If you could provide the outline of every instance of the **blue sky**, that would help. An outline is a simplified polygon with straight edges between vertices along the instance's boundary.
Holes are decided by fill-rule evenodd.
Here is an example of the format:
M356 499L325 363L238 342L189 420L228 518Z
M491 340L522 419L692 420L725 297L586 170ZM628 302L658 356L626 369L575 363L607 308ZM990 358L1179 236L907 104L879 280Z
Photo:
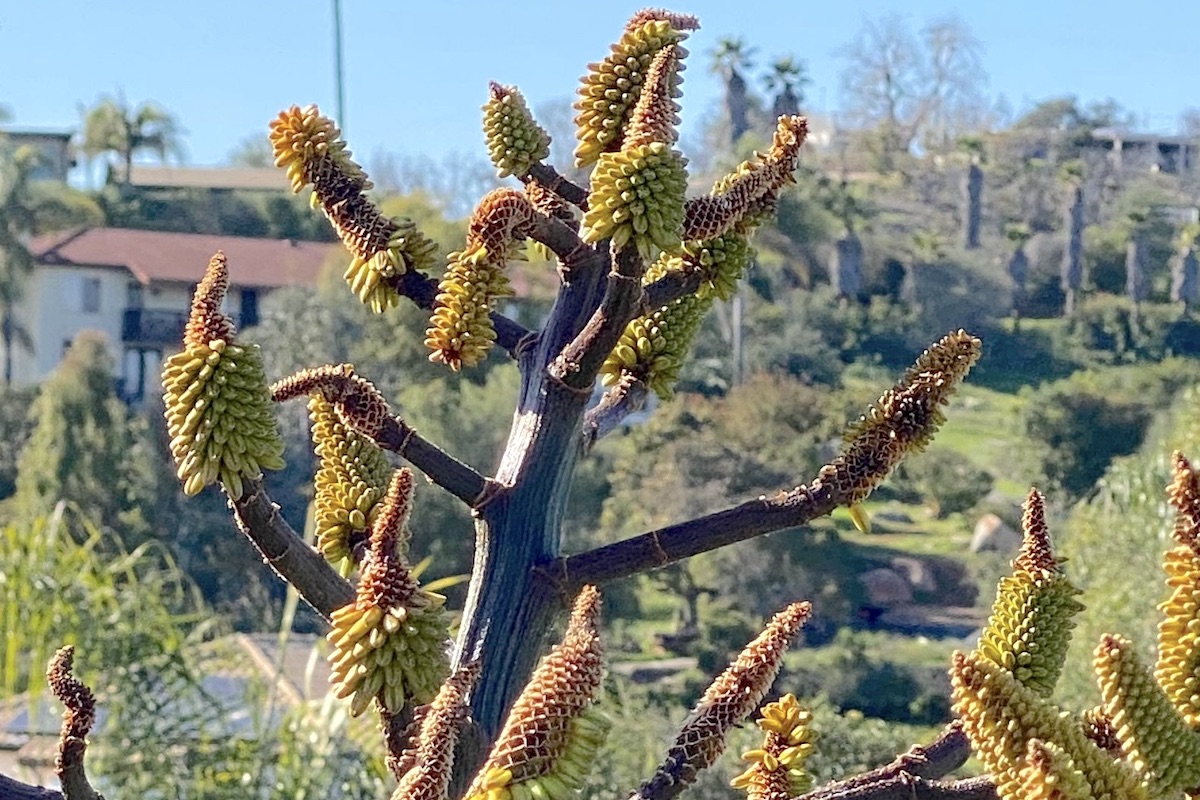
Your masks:
M75 128L82 106L120 90L131 103L153 99L176 114L184 128L188 163L220 164L242 138L261 132L282 106L317 102L330 114L335 105L331 0L111 0L0 0L0 102L10 107L18 127ZM685 130L714 110L720 88L707 69L707 54L721 35L742 36L757 47L761 61L787 52L805 60L812 77L807 108L818 112L838 109L841 51L866 21L898 10L919 25L954 12L982 40L990 94L1003 96L1016 112L1044 98L1071 93L1086 101L1113 97L1135 114L1143 127L1172 132L1182 109L1200 106L1200 0L1148 0L1135 4L1098 0L1012 0L1002 3L943 0L845 0L838 2L739 0L682 0L669 8L699 15L703 27L688 40L692 58L684 88ZM444 158L460 153L483 157L478 115L491 79L520 86L535 109L541 102L570 97L587 62L602 58L630 14L647 4L628 0L587 3L564 0L520 3L388 0L343 0L346 88L346 134L357 157L368 162L379 151Z

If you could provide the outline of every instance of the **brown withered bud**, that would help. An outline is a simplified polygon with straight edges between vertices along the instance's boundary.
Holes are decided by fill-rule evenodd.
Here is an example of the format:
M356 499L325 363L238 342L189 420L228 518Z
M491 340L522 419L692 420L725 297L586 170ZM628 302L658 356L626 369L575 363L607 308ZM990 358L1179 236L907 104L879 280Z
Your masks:
M352 365L342 364L302 370L273 384L270 389L273 402L281 402L319 392L333 405L339 418L346 426L371 439L376 438L391 415L390 409L385 398L371 382L356 374Z

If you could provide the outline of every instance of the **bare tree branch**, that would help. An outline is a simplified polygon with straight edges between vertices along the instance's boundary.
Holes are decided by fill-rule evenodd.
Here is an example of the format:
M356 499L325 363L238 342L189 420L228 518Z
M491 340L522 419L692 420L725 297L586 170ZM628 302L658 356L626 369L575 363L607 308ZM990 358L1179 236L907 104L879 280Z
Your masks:
M4 775L0 774L0 797L4 800L64 800L64 795L60 792L42 787L26 784Z
M624 375L618 384L608 390L597 405L586 413L581 434L583 452L588 452L598 440L617 428L626 417L644 408L648 393L645 383L631 375Z
M816 482L808 486L801 486L771 498L761 497L728 509L567 557L561 557L535 568L561 592L570 597L587 583L603 583L658 568L691 556L771 532L805 524L831 512L837 505L828 488Z
M590 389L601 366L617 342L629 321L635 317L642 306L643 293L641 281L645 266L635 247L630 246L619 251L612 270L609 274L605 293L598 307L582 330L549 367L550 374L570 388L577 390Z
M871 784L859 785L849 788L840 788L830 793L815 793L802 796L804 800L818 796L824 800L997 800L998 795L991 780L985 777L950 781L935 781L902 772Z
M422 437L399 416L390 416L383 424L382 429L374 438L379 446L403 457L427 475L432 481L472 507L483 496L488 485L487 479L469 466L447 454L438 447Z
M888 785L902 776L932 781L942 778L965 763L971 754L970 742L963 730L960 722L956 721L949 724L933 742L925 746L917 745L888 764L871 771L827 786L804 795L802 800L832 800L860 795L846 793L872 786Z
M279 512L280 507L269 498L260 480L246 481L246 490L241 499L230 502L239 528L263 555L264 560L281 578L294 586L302 598L328 621L333 611L353 601L356 594L351 584L339 575L318 552L306 544Z
M539 184L581 210L587 211L588 191L562 176L553 166L542 163L537 163L531 166L528 175Z

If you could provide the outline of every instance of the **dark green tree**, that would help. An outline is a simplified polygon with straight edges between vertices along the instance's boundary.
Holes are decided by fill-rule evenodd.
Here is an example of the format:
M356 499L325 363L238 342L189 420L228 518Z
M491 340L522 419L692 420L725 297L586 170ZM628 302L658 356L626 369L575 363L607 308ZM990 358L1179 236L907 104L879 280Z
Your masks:
M174 116L154 102L146 102L132 109L123 97L106 96L83 113L82 152L89 157L112 154L121 168L117 181L124 184L129 184L134 157L143 152L153 153L160 161L166 161L168 157L178 155L182 147L180 126Z

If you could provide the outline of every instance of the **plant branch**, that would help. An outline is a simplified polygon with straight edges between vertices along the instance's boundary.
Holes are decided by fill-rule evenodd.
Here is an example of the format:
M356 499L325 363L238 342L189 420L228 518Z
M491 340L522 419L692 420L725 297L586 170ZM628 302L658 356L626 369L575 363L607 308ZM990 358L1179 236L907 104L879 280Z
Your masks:
M414 270L410 270L389 280L391 284L399 294L408 298L420 308L427 310L433 309L438 291L438 282L429 276ZM519 346L532 332L512 319L493 311L490 316L497 335L496 343L513 357L517 358Z
M829 793L822 791L802 796L802 800L819 797L823 800L997 800L998 796L991 780L985 777L948 781L931 780L902 772L896 775L868 784L838 789Z
M354 588L331 567L320 554L304 542L279 512L280 507L269 498L260 480L247 480L246 490L241 499L230 502L239 528L261 553L265 562L285 581L295 587L299 594L311 607L328 621L333 611L353 601L355 597Z
M66 800L103 800L103 796L96 792L88 780L84 766L87 743L86 739L95 721L95 699L90 689L73 675L74 647L69 645L59 649L49 663L46 675L47 683L53 694L64 706L63 719L58 742L58 754L55 760L55 769Z
M545 189L556 194L564 200L582 210L586 212L588 205L588 191L563 176L551 165L539 162L532 165L529 170L528 175Z
M0 774L0 798L7 800L66 800L61 792L41 787L23 783L7 776Z
M616 255L613 268L609 275L605 292L599 306L577 336L565 348L550 366L550 374L572 389L585 390L591 387L600 368L627 325L637 314L642 305L643 295L641 280L645 265L635 247L622 248Z
M600 402L586 413L581 434L582 452L587 453L602 438L618 427L626 417L644 408L649 393L644 382L634 376L626 374L621 379L619 383L609 389L603 396Z
M528 236L546 246L557 256L561 264L560 269L568 273L588 259L594 257L594 250L580 239L576 230L562 220L540 213L535 214Z
M488 480L469 466L451 456L421 436L399 416L389 416L383 423L382 428L374 438L379 446L403 457L427 475L432 481L472 507L481 499L488 487Z
M903 776L930 781L942 778L965 763L971 754L970 742L963 730L960 722L956 721L949 724L934 741L927 745L915 745L888 764L866 773L860 774L803 795L804 800L838 800L845 797L859 797L859 795L846 793L870 786L889 784Z
M646 298L644 303L648 308L657 309L685 296L693 294L700 288L703 277L700 270L670 270L662 277L645 287Z
M811 485L799 487L771 498L761 497L731 508L567 557L561 557L539 566L537 570L561 592L570 597L588 583L603 583L658 568L692 556L767 533L805 524L830 512L838 505L828 487L815 480Z

